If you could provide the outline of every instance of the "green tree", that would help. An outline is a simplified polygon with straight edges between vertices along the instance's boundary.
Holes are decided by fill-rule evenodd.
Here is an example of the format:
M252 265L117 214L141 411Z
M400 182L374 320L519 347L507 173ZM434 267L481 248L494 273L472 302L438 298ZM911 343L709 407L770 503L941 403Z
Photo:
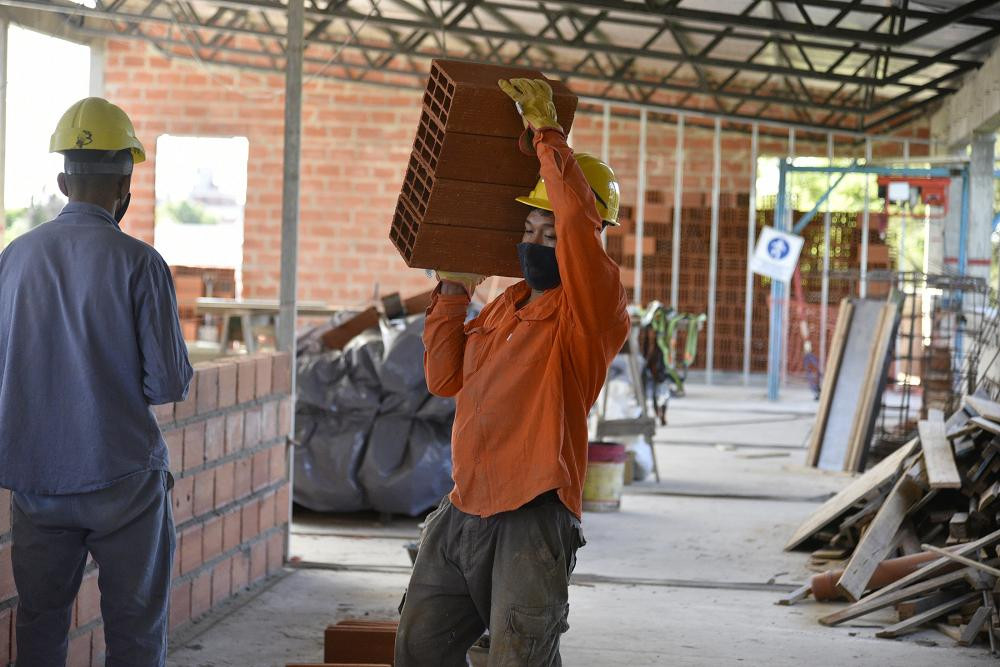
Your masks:
M204 206L199 203L186 200L172 201L161 206L158 214L182 224L218 224L218 219L207 210Z

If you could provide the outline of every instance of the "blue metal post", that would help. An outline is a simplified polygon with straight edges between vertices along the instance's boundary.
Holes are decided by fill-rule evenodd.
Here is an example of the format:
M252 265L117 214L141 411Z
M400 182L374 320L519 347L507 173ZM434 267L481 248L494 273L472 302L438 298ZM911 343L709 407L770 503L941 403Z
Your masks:
M967 269L968 253L967 248L969 228L969 218L970 180L969 167L967 164L962 172L962 202L960 223L959 240L958 272L960 276L965 276Z
M768 360L768 400L777 401L779 397L782 345L783 283L772 278ZM783 230L785 226L786 177L788 164L786 160L782 160L779 164L779 177L778 190L774 218L774 225L776 229Z

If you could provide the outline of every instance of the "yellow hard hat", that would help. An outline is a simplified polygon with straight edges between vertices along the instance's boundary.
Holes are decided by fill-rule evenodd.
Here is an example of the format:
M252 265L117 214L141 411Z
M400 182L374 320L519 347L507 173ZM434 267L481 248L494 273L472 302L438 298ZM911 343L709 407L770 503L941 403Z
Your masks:
M122 109L102 98L96 97L88 97L73 104L63 115L59 121L50 141L50 152L61 152L71 150L88 150L111 151L130 150L135 164L145 161L145 152L141 142L137 139L132 122Z
M612 169L606 164L592 154L580 152L574 156L595 196L597 209L601 219L611 225L618 226L618 219L620 199L620 191L619 184ZM532 191L526 197L519 197L515 200L532 207L548 211L553 210L548 198L544 179L540 179Z

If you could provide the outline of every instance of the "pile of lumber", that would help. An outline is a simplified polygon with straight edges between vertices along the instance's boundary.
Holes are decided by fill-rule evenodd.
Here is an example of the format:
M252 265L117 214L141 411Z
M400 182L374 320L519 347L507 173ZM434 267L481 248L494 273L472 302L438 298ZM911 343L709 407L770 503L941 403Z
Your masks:
M997 605L1000 532L1000 404L979 396L965 396L961 408L945 422L942 412L930 409L927 420L919 422L919 435L825 502L792 536L785 550L813 548L813 568L843 566L839 571L824 573L784 602L815 594L818 599L845 598L854 604L820 620L823 624L834 625L895 606L899 621L876 634L880 637L897 637L931 624L967 646L983 636L993 648L998 624Z

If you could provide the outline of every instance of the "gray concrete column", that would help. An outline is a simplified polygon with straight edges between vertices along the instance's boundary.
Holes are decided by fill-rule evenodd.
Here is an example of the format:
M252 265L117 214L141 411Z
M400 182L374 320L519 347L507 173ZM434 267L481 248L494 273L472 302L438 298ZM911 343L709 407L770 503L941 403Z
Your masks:
M970 178L969 225L967 243L967 275L989 279L992 254L991 236L993 219L995 152L996 135L992 132L974 134L970 160Z

